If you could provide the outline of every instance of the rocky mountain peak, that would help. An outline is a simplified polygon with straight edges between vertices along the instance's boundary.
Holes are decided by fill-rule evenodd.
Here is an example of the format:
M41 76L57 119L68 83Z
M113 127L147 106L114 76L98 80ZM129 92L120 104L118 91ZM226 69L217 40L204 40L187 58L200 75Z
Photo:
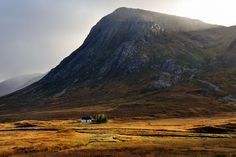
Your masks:
M140 9L136 9L130 8L122 7L117 9L112 13L105 17L103 18L105 19L109 19L113 21L116 20L122 22L128 21L131 22L149 22L153 26L159 28L165 29L168 31L191 31L205 29L211 28L218 27L217 25L213 25L207 24L199 20L196 20L178 16L155 12Z
M160 42L160 46L164 44L168 41L171 42L169 37L165 36L166 33L198 30L211 28L217 26L204 23L200 21L176 16L153 12L139 9L120 8L101 19L91 30L88 36L81 47L64 60L45 77L44 80L66 79L75 77L78 82L94 78L101 78L111 73L128 73L141 70L139 69L148 65L146 64L152 62L161 57L154 57L157 56L163 56L164 51L157 50L156 52L149 53L149 51L142 51L147 46L153 44L153 42ZM176 51L175 53L180 53Z

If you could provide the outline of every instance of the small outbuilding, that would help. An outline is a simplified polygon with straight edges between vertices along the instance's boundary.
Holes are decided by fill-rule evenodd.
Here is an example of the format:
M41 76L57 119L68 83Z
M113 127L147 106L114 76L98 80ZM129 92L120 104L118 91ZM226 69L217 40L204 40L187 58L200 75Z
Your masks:
M92 117L90 116L85 116L81 117L81 123L92 123Z

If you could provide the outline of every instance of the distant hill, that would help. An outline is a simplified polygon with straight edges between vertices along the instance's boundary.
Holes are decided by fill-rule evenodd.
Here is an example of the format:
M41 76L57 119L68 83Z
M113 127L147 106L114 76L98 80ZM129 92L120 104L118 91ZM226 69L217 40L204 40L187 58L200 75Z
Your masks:
M109 117L118 118L143 118L205 116L208 116L219 113L236 111L236 106L232 104L236 99L236 87L235 83L236 69L234 64L236 60L234 52L235 52L236 27L227 27L208 24L197 20L138 9L123 8L119 8L112 13L102 18L92 29L82 45L47 74L44 78L20 91L14 93L0 99L0 119L4 120L19 119L52 119L78 117L82 115L91 115L98 112L107 113Z
M12 93L25 87L32 84L32 83L36 82L41 79L44 75L42 74L33 74L29 75L24 75L17 77L6 80L2 82L0 82L0 96L2 96Z

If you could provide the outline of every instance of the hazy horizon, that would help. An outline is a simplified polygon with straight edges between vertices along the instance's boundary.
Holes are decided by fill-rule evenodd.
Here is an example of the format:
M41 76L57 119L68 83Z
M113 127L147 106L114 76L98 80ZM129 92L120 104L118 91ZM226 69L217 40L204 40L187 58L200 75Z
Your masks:
M80 46L92 27L94 25L104 16L110 13L120 7L138 8L158 12L198 19L208 23L229 26L236 25L236 20L230 17L235 17L236 13L234 10L234 0L218 0L220 1L206 0L150 0L148 3L143 0L118 0L114 1L104 0L97 1L93 0L84 1L80 0L70 0L66 1L60 0L50 0L52 1L40 0L36 1L26 0L16 1L18 0L0 0L0 41L1 45L0 62L0 81L21 75L36 73L45 73L60 63L59 62Z

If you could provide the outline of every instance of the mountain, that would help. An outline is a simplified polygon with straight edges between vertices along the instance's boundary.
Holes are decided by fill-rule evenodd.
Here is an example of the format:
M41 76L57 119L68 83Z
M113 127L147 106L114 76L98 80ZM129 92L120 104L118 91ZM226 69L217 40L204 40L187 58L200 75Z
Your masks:
M0 83L0 96L3 96L14 92L18 90L22 89L27 86L31 84L40 80L43 76L42 74L31 74L29 75L24 75L17 77L6 80Z
M207 116L219 113L236 111L236 107L230 102L235 100L236 91L234 81L234 77L236 73L234 64L226 65L225 63L234 56L234 44L236 37L236 27L229 27L207 24L198 20L142 10L138 9L120 8L101 19L92 29L82 45L56 67L49 72L43 79L19 91L0 99L0 111L2 120L23 119L40 119L65 118L78 117L82 115L88 115L100 112L107 113L110 117L117 118L122 118L127 117L134 118L147 117L151 118L162 117L177 117L200 116Z
M230 44L227 50L228 50L227 53L226 52L223 56L223 60L224 64L234 66L235 68L236 64L235 60L236 58L236 37Z

